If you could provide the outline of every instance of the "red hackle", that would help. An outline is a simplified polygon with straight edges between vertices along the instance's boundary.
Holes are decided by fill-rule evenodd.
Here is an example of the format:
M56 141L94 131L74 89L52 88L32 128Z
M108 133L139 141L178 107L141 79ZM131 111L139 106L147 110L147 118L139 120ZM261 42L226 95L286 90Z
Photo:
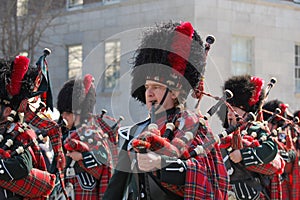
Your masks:
M28 69L30 61L29 58L28 58L24 56L16 56L16 57L14 61L13 67L11 75L11 80L9 84L5 86L8 92L11 96L14 96L19 94L21 89L22 81Z
M263 79L262 79L258 77L251 77L251 78L250 82L254 84L255 85L255 89L252 95L252 96L249 100L249 102L248 102L250 106L252 106L256 104L259 100L260 95L262 90L263 84L264 83Z
M192 37L194 32L194 30L190 22L183 22L178 26L176 27L176 31L175 31L171 46L171 50L172 52L168 55L168 59L171 65L175 72L179 73L182 75L184 75L186 67L187 62L189 58L191 45L192 41Z
M89 90L93 83L94 79L92 75L90 74L86 74L84 77L83 83L84 83L85 90L85 94L87 94Z

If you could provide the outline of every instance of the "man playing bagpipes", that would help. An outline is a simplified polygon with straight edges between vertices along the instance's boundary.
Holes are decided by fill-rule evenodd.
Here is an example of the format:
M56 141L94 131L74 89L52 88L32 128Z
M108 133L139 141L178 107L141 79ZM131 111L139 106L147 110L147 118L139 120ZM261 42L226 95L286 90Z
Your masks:
M263 107L263 113L264 119L268 124L269 129L271 133L271 137L277 142L278 146L279 153L284 160L285 164L284 172L281 176L282 190L282 199L300 199L300 167L298 163L299 161L297 154L296 146L298 138L299 130L297 130L297 125L293 120L293 115L289 110L288 105L279 100L275 99L267 102Z
M295 120L296 116L299 120L298 124L297 122L296 124L295 122L296 128L297 129L299 134L300 130L300 110L296 110L293 114ZM300 133L297 138L297 141L295 143L295 147L297 151L297 155L299 159L300 157Z
M132 126L128 133L128 138L120 151L118 165L105 193L104 200L139 199L167 200L186 199L226 199L228 182L226 172L219 149L213 142L205 148L203 154L194 153L195 148L213 140L213 135L201 116L184 108L185 101L190 90L196 90L204 73L204 69L206 62L205 44L189 22L174 23L170 22L151 27L145 32L140 46L136 52L132 74L132 80L131 93L132 97L146 105L150 113L150 118Z
M224 123L225 131L219 136L222 137L220 147L222 150L224 160L230 179L230 199L281 199L281 187L279 178L284 169L284 160L279 157L277 143L269 136L269 130L263 123L256 119L256 114L258 114L265 96L265 91L263 88L263 80L258 77L251 77L250 74L230 77L224 84L224 90L230 90L233 94L233 98L227 100L227 114Z
M27 100L39 94L36 90L37 83L35 82L38 71L35 66L30 65L30 60L24 56L17 56L12 60L7 60L1 59L0 64L0 104L1 108L0 137L0 187L0 199L25 199L44 200L48 198L55 185L55 175L47 172L44 158L38 145L37 141L48 135L55 150L56 157L59 161L57 163L60 168L64 167L64 158L61 153L61 144L56 140L61 135L58 127L55 122L51 123L51 131L47 130L43 130L44 134L40 135L38 139L34 131L27 125L37 125L30 121L37 117L38 110L32 107Z
M93 200L98 200L102 198L108 184L109 179L111 176L112 158L112 154L117 154L117 150L116 146L117 138L115 134L117 130L113 130L101 119L104 117L92 116L93 111L96 100L96 93L94 83L94 78L88 74L82 79L73 79L66 82L63 86L58 95L57 104L57 108L61 115L60 121L66 120L68 125L64 128L62 140L64 144L64 148L67 158L67 166L65 170L65 183L67 188L69 188L69 195L72 200L78 199Z

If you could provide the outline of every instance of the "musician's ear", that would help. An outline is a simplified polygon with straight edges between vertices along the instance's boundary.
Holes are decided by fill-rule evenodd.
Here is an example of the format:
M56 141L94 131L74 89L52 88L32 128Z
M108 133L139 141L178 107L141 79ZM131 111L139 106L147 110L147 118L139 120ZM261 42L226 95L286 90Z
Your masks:
M170 95L171 93L171 98L174 99L176 99L179 95L180 92L177 90L171 90Z

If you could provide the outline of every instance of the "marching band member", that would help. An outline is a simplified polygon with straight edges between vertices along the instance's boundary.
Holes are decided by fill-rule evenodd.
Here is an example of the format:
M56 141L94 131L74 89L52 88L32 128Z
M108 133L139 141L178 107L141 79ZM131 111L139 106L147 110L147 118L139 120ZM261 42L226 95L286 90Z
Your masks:
M279 153L285 161L285 167L284 172L281 176L282 188L282 199L292 200L293 199L300 199L299 192L300 187L299 182L300 184L299 163L298 165L299 160L297 156L297 152L295 147L297 140L297 136L295 132L290 127L282 128L286 125L286 120L291 120L293 117L288 109L288 105L279 100L275 99L276 100L271 100L265 103L263 107L264 115L264 119L267 120L269 128L278 145ZM272 113L266 113L266 111L270 111ZM273 114L277 111L277 115Z
M0 199L23 199L46 200L55 186L55 175L47 172L44 158L38 145L32 141L36 141L36 134L25 122L24 115L20 114L26 112L28 99L38 94L33 89L36 84L35 80L37 71L35 66L30 65L30 60L24 56L17 56L12 60L1 59L0 64L0 142Z
M284 162L277 154L278 150L277 145L269 136L268 128L264 127L263 123L255 120L255 116L251 117L254 113L258 113L258 109L261 108L265 96L263 86L263 80L258 77L252 77L249 75L231 76L224 84L224 90L229 89L233 94L233 98L227 100L228 104L226 122L223 126L228 130L228 135L221 139L221 145L224 161L230 177L230 195L229 199L281 199L281 188L278 176L283 172Z
M226 199L228 182L226 170L218 146L213 143L206 149L206 153L199 155L187 156L172 154L172 152L177 150L173 142L189 132L192 136L191 140L185 144L186 151L189 155L197 145L203 145L204 141L208 141L213 136L205 122L199 123L203 117L178 105L184 104L190 90L195 90L200 82L200 77L203 77L206 60L205 46L201 38L189 22L174 23L170 22L151 27L146 31L136 54L132 76L131 96L135 99L145 104L151 113L149 118L132 126L128 133L130 139L125 141L120 153L117 167L110 181L104 196L104 200L129 199L151 199L155 200L196 199ZM153 148L147 149L139 145L145 143L141 136L145 136ZM153 124L158 128L150 129ZM173 130L168 127L173 125ZM172 146L172 150L167 148Z
M299 158L300 156L300 133L297 138L297 141L295 145L296 148L298 153L297 154ZM296 110L293 114L294 118L298 117L299 120L300 118L300 110ZM300 130L300 120L296 125L296 127L298 131L299 134Z
M108 184L108 181L111 176L111 171L110 167L106 165L107 159L109 159L105 148L101 148L103 144L94 144L95 149L91 148L84 143L82 143L82 137L86 137L87 131L80 132L79 130L83 130L90 125L90 115L92 114L96 100L96 94L95 87L93 83L93 77L88 74L82 79L73 79L66 82L63 86L58 95L57 104L57 108L61 115L61 120L67 120L67 125L63 131L63 141L67 158L67 165L65 173L65 179L66 187L69 187L69 195L72 200L80 199L91 200L97 200L102 199L103 194ZM83 146L79 148L74 148L69 145L68 140L74 140ZM91 136L95 133L91 132ZM97 130L96 128L90 131Z

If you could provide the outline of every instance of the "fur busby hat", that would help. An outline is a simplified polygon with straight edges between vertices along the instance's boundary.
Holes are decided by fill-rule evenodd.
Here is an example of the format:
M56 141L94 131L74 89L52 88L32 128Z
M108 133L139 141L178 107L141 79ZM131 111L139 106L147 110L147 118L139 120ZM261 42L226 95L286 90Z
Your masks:
M82 124L88 117L90 115L88 114L93 112L94 106L96 102L96 93L94 85L94 79L91 74L86 74L88 75L85 75L84 79L73 79L66 82L64 84L58 95L57 100L57 108L60 113L66 112L70 112L75 114L79 114L81 116L80 119Z
M131 72L132 78L131 93L132 97L145 104L145 87L144 85L146 80L153 80L165 84L170 89L180 89L183 93L179 100L180 101L185 99L191 89L197 89L200 78L204 76L204 70L206 63L206 55L205 46L201 38L189 22L184 22L178 23L170 22L157 25L145 31L140 45L135 54L132 73Z
M22 100L30 98L40 94L36 91L37 89L37 84L35 81L38 74L38 71L36 67L30 64L30 59L24 56L17 56L12 59L0 59L0 103L7 106L11 107L13 110L17 110Z
M224 88L224 90L228 89L229 90L233 93L233 97L232 98L227 100L232 106L235 106L240 108L247 112L256 112L259 107L261 106L263 98L264 98L264 92L263 85L264 81L261 78L257 77L252 77L249 75L241 75L239 76L234 76L225 81Z
M290 115L288 109L288 105L283 103L283 102L277 99L269 101L268 102L264 104L263 109L274 113L277 112L278 112L277 114L282 116L286 118L290 117ZM284 120L278 117L276 117L269 122L273 124L273 125L277 124L278 126L282 126L285 122ZM268 120L272 115L268 113L264 112L263 114L264 120Z

